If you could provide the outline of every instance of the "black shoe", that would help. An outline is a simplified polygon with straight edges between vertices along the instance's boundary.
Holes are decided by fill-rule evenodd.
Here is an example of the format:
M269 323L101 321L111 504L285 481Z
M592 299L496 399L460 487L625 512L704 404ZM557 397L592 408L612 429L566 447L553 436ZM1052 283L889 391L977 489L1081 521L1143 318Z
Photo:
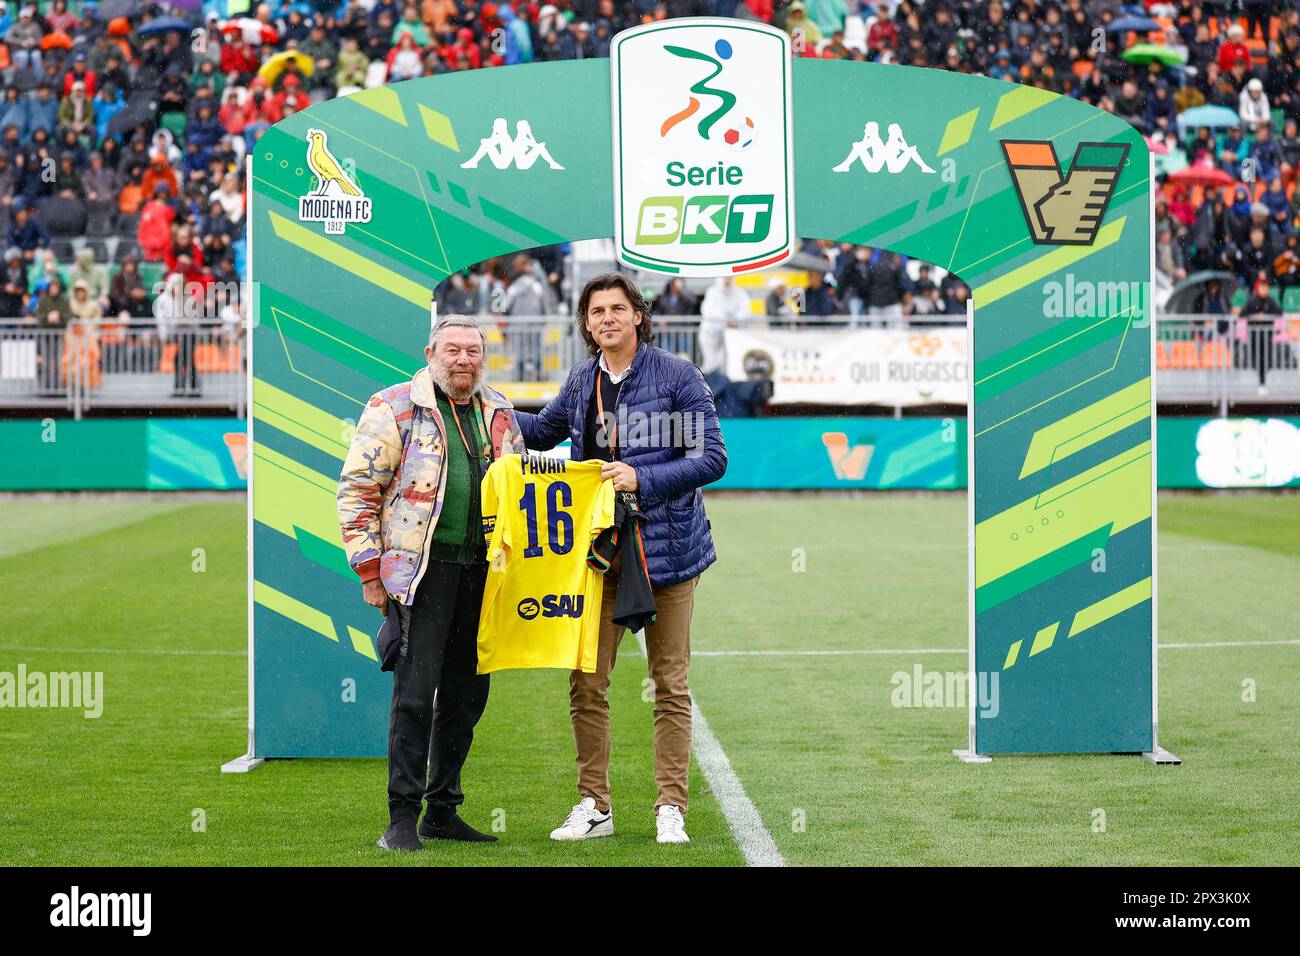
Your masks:
M454 815L445 823L436 825L427 813L418 829L419 836L426 839L448 840L466 842L498 842L498 837L478 831L466 823L458 815Z
M418 851L424 848L418 837L414 820L403 820L389 826L376 844L381 848L387 850Z

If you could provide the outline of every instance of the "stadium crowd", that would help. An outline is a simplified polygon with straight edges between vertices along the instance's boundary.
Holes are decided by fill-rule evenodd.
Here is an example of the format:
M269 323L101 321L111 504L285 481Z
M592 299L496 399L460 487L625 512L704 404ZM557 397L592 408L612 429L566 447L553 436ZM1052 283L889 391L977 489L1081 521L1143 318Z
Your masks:
M239 323L245 201L242 158L263 131L297 109L363 88L443 72L549 60L607 56L612 35L630 26L667 17L714 14L770 22L792 33L796 55L888 62L974 73L1060 92L1113 111L1143 133L1158 155L1157 302L1190 274L1212 272L1214 281L1199 286L1191 312L1280 315L1286 290L1300 286L1300 196L1294 187L1300 162L1300 9L1270 0L1178 0L1125 5L1099 0L571 0L540 4L527 0L277 0L173 0L171 4L123 0L0 1L0 237L4 237L0 315L55 329L75 318L176 318L178 289L197 286L205 291L205 315ZM880 250L811 240L802 244L808 279L790 288L774 279L761 312L788 322L832 315L964 315L968 291L958 278ZM445 282L438 291L444 308L509 315L553 313L564 309L566 246L493 260ZM658 313L725 321L741 304L734 287L720 282L700 296L675 281L656 291Z

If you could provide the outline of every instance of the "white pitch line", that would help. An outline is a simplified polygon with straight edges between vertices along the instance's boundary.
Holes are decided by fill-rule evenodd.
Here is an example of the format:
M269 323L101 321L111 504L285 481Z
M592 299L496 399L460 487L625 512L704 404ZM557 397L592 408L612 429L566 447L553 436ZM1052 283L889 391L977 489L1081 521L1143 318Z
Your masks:
M691 650L691 657L711 656L716 657L776 657L869 655L926 654L947 654L966 653L967 648L926 648L924 649L828 649L824 650L812 649L780 650Z
M698 705L692 701L692 747L700 768L721 808L748 866L765 867L784 867L786 863L755 806L746 793L725 752L710 728Z
M711 656L716 657L787 657L810 656L851 656L874 655L953 654L966 653L967 648L919 648L915 649L893 648L888 649L870 648L849 649L739 650L692 650L691 657ZM1300 645L1300 639L1283 639L1279 640L1260 640L1182 643L1165 643L1158 645L1159 650Z
M783 867L787 864L765 826L759 812L745 791L726 754L692 695L692 751L719 805L748 866L763 867ZM647 656L644 631L639 631L635 634L643 659Z
M1300 639L1284 639L1280 640L1238 641L1185 643L1168 643L1158 645L1160 650L1175 649L1221 648L1243 646L1265 646L1300 645Z

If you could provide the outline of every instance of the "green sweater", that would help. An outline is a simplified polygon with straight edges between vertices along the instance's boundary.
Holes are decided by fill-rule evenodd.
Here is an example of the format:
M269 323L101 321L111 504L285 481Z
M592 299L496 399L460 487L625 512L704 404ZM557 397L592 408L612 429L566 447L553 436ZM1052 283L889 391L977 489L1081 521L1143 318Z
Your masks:
M437 389L438 408L443 420L446 433L446 456L447 478L445 492L430 547L431 559L461 564L486 562L486 543L481 528L481 474L475 461L471 459L453 418L452 404L441 390ZM463 405L456 405L454 414L458 416L461 430L475 458L481 456L483 447L480 431L480 406L476 400Z

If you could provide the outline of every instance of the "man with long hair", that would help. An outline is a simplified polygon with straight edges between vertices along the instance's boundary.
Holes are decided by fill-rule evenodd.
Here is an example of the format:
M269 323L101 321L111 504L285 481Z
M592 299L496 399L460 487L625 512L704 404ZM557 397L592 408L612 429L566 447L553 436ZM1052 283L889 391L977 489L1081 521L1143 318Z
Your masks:
M606 273L588 280L580 296L576 325L592 356L574 367L559 393L539 414L515 413L527 448L546 451L568 437L573 461L602 459L602 477L612 479L615 491L634 493L645 519L643 549L656 608L656 618L645 627L646 654L654 689L654 764L658 797L654 807L659 843L685 843L692 708L688 684L691 621L698 578L716 559L699 488L723 476L727 458L712 395L696 365L654 346L649 305L635 285L619 273ZM595 673L570 672L570 707L577 754L579 802L551 836L558 841L613 835L609 780L610 730L607 690L624 627L612 622L620 567L613 565L605 577Z

